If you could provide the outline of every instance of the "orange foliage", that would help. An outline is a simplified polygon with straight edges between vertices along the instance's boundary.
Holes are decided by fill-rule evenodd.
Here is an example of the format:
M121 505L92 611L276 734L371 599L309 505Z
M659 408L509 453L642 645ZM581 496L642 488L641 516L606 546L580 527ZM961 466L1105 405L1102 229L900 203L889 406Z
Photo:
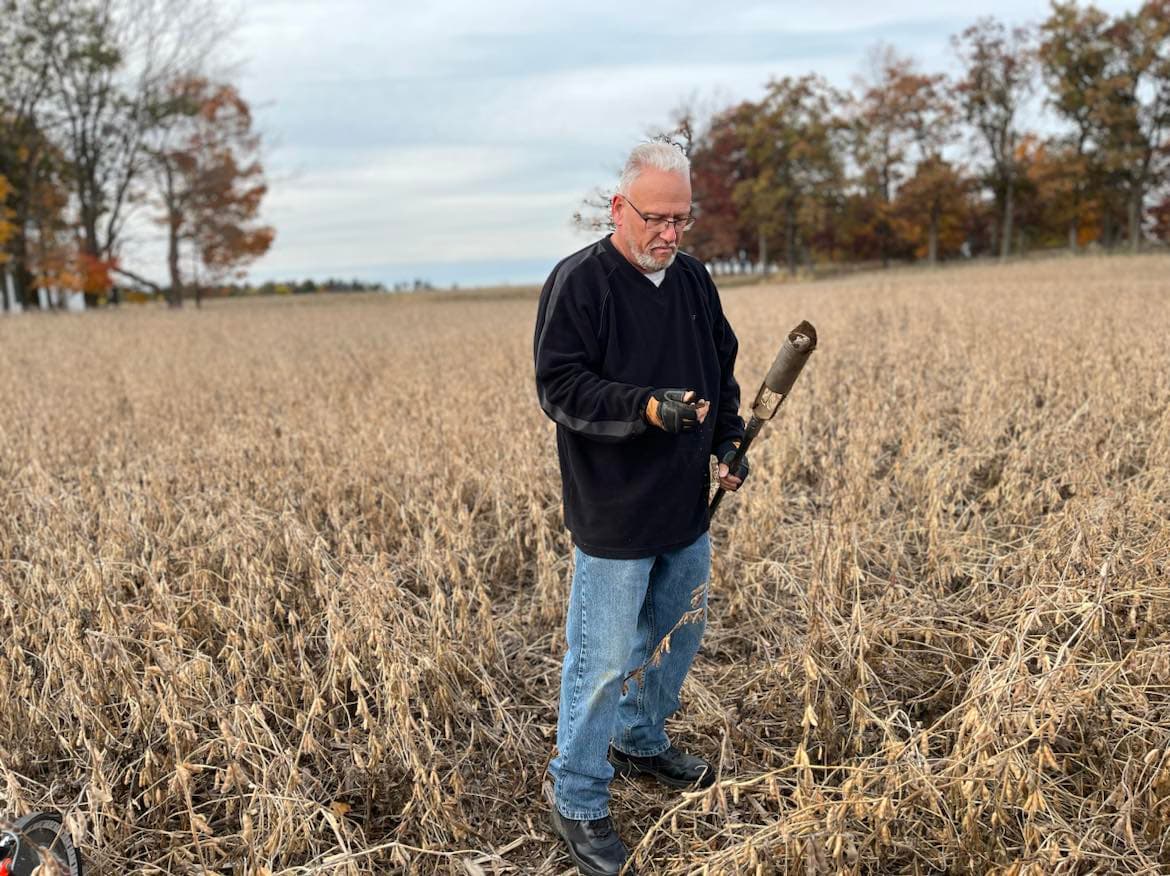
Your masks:
M91 296L98 297L106 295L113 286L111 271L116 265L116 260L108 260L78 251L75 240L67 234L60 234L42 229L33 242L30 263L34 284L39 287L64 291L79 291Z
M941 158L935 157L921 162L913 175L900 186L894 205L893 226L898 236L913 248L914 259L928 258L932 221L937 235L937 257L942 258L956 255L967 236L967 224L969 209L969 182L959 170Z
M0 265L6 262L12 257L3 249L8 239L15 233L15 228L9 220L11 213L4 205L11 191L11 186L4 176L0 174Z
M78 263L76 232L68 220L69 192L61 180L52 176L40 176L32 180L30 190L25 193L29 201L28 209L29 223L26 245L27 268L31 275L35 286L66 291L78 291L82 289L84 272Z
M1021 221L1036 242L1051 245L1061 245L1067 242L1070 226L1075 227L1078 246L1083 246L1100 237L1101 207L1098 199L1085 191L1085 181L1090 175L1089 157L1078 154L1071 145L1043 141L1031 133L1022 138L1015 151L1016 165L1023 169L1023 197L1019 208Z
M260 205L267 190L259 157L260 138L252 129L251 109L235 88L195 78L180 81L175 88L182 99L195 108L179 142L162 157L171 170L170 187L164 198L166 211L158 221L172 227L176 240L183 239L192 242L201 262L213 278L229 275L267 251L275 237L273 228L257 225Z
M78 273L80 281L80 290L90 295L104 295L113 287L111 272L117 265L117 259L105 259L83 252L78 254L77 263Z
M56 241L45 239L38 242L34 256L30 261L35 286L63 290L79 291L84 289L85 274L72 247L59 245Z

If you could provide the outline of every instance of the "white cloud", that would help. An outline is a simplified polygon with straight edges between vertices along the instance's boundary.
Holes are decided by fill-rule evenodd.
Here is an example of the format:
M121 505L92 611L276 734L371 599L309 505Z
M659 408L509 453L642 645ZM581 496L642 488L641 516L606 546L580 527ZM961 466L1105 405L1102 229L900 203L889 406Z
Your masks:
M882 5L848 0L807 3L744 2L726 8L700 0L680 0L665 7L604 0L577 7L534 0L407 2L403 0L257 0L248 4L236 45L246 59L241 90L254 106L270 146L268 161L272 182L263 214L278 229L275 247L257 266L257 274L324 276L362 266L470 260L554 259L582 245L567 219L591 186L608 183L624 151L689 96L720 96L722 105L760 95L769 77L817 71L842 87L860 70L866 48L882 40L917 56L929 70L952 64L947 38L983 13L1013 21L1038 20L1048 12L1045 0L987 0L972 12L917 0ZM1104 8L1114 11L1135 6L1133 2L1106 0Z
M275 247L266 269L314 271L314 264L356 266L400 262L520 259L552 251L572 240L567 221L578 193L574 191L511 191L507 182L525 171L525 152L501 147L448 146L431 149L408 148L387 150L346 168L311 173L272 193L266 211L288 243ZM560 222L548 222L549 215L559 216Z

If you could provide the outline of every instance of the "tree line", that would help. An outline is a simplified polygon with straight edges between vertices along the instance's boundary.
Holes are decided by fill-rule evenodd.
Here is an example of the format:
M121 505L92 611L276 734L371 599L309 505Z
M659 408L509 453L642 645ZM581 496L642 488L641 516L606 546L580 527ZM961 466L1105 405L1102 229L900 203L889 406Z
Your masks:
M32 306L41 290L82 292L88 304L118 301L123 289L146 290L179 307L186 295L227 279L269 248L275 232L259 222L259 207L267 189L251 109L228 76L210 74L229 31L212 0L0 0L0 301ZM163 229L166 240L166 278L150 278L124 261L130 219L136 212Z
M1135 11L1111 17L1092 5L1055 1L1043 22L1012 28L993 18L982 18L951 39L958 67L953 75L928 72L887 45L876 48L852 91L838 90L816 74L771 80L763 97L720 109L700 127L692 110L683 108L665 136L690 154L698 222L687 238L687 249L709 263L751 253L759 265L780 260L791 273L810 261L936 261L960 255L996 254L1003 257L1041 247L1129 246L1135 251L1151 241L1170 238L1170 0L1147 0ZM605 224L604 197L593 197L575 217L578 224L597 228Z
M386 284L376 281L366 281L357 279L346 280L330 277L320 281L312 279L280 281L267 281L257 286L249 284L232 284L225 289L226 293L232 295L272 295L365 292L387 292Z

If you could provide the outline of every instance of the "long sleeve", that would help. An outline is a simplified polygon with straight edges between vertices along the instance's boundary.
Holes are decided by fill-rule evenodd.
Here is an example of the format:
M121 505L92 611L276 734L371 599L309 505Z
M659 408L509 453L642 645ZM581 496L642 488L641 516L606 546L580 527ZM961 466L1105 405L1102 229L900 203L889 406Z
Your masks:
M745 430L744 423L739 414L740 398L740 389L733 373L738 351L738 341L729 323L724 316L715 286L710 283L709 290L716 305L714 317L714 335L720 367L720 393L713 437L712 452L721 457L733 443L742 440Z
M623 256L608 236L556 264L541 293L535 321L534 351L536 388L542 409L555 423L565 523L578 549L592 556L625 559L655 556L692 543L709 525L710 454L716 437L726 440L744 433L738 414L738 389L733 376L737 343L721 312L717 291L701 262L681 252L657 284ZM647 425L642 408L655 387L693 388L709 398L712 406L701 428L674 434Z
M595 287L597 280L584 272L574 273L569 265L563 265L550 278L542 292L534 340L535 377L539 401L545 413L558 424L585 437L606 442L623 441L642 434L648 428L642 416L642 406L652 389L606 379L598 373L602 359L601 328L604 291Z

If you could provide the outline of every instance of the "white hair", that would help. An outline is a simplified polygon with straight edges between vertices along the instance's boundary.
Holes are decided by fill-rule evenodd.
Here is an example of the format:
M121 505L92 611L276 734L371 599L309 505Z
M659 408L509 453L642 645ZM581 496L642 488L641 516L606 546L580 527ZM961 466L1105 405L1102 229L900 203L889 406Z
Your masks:
M666 172L678 173L690 179L690 161L681 148L673 144L660 141L641 143L632 150L626 162L619 180L618 189L619 194L627 194L635 181L647 167Z

